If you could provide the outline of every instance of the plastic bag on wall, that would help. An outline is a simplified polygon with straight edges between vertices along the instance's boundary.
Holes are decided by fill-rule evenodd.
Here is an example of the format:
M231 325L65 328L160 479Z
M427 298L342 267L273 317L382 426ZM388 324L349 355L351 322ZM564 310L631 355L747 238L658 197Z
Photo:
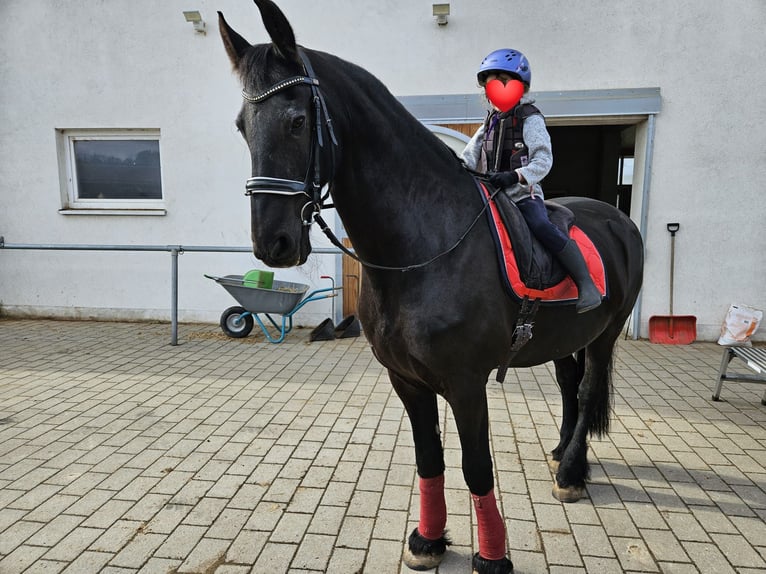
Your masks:
M717 344L727 346L752 346L750 338L756 331L763 317L763 311L744 305L732 304L729 308L721 328L721 334Z

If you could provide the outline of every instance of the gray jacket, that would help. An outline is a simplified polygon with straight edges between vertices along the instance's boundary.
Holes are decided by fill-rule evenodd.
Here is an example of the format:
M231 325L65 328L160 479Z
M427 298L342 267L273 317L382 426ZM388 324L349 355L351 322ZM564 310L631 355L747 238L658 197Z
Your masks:
M539 182L548 174L552 166L553 160L551 141L542 115L537 114L529 116L524 122L523 129L523 140L529 151L529 160L527 165L516 170L528 184L517 184L505 190L511 199L516 202L532 195L544 198L542 187ZM487 172L487 159L483 147L487 122L485 122L475 133L464 149L461 158L469 168L483 173ZM521 98L520 104L531 103L535 101L526 95Z

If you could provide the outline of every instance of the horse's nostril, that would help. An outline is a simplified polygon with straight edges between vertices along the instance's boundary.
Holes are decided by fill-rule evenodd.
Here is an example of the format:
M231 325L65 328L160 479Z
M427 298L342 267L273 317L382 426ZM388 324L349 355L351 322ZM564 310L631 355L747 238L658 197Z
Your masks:
M271 244L270 255L273 260L282 260L289 257L294 249L294 241L287 235L282 234L278 236Z

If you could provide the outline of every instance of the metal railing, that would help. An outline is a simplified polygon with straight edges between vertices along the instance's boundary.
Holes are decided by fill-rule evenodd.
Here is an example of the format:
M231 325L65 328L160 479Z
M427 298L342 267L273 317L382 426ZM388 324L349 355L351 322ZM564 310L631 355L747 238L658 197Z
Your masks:
M120 251L143 252L170 252L171 259L171 345L176 346L178 342L178 256L183 253L194 252L217 253L252 253L252 247L201 246L179 245L104 245L82 244L46 244L6 243L4 237L0 236L0 249L25 250L95 251ZM312 248L312 254L323 254L342 255L341 251L336 248Z

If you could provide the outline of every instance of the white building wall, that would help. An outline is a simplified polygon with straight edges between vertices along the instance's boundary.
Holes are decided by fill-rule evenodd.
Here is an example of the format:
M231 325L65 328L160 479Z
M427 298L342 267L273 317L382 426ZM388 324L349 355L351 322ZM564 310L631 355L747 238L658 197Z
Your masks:
M301 44L342 56L371 70L398 96L478 93L473 74L485 53L507 45L524 50L533 65L533 90L558 91L651 87L661 88L662 112L657 116L646 231L646 275L642 297L641 334L646 337L649 317L668 313L669 237L664 224L675 220L682 224L676 243L675 313L697 316L699 339L714 339L730 302L746 303L766 310L766 210L762 179L766 169L765 43L766 5L760 0L740 0L733 10L711 0L564 3L548 0L524 5L497 0L478 3L452 0L448 26L436 26L429 3L405 1L285 0L279 3L291 21ZM243 246L249 243L248 203L241 193L249 171L248 151L232 124L240 104L239 90L218 37L215 10L222 10L232 26L253 42L267 41L256 7L248 0L198 0L188 3L123 0L96 1L4 0L0 5L4 33L0 38L0 233L8 243L174 244ZM0 250L0 301L6 312L79 316L168 318L170 292L170 257L166 254L38 252ZM55 132L56 128L108 128L159 128L167 216L62 216ZM247 254L188 254L180 256L180 320L214 320L234 300L201 274L238 273L261 265ZM334 256L319 256L301 269L277 272L279 278L322 286L321 274L336 274ZM196 35L181 10L200 10L207 23L208 35ZM308 305L303 320L307 325L329 315L329 301ZM314 245L329 245L319 236Z

